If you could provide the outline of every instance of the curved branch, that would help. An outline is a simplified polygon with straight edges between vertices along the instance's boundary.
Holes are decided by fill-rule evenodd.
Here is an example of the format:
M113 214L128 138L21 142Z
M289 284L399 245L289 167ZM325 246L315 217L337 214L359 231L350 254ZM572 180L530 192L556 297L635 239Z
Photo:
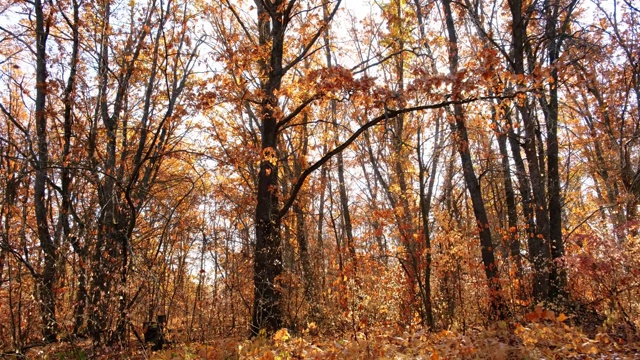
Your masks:
M312 165L301 173L293 188L289 197L285 202L278 214L278 219L282 219L286 214L293 204L306 179L316 170L326 163L334 156L341 152L354 142L360 135L370 128L378 124L384 120L392 119L402 114L418 111L442 108L452 105L460 105L482 100L498 99L501 100L508 98L512 98L520 92L503 96L491 96L472 98L454 101L446 101L435 104L425 105L406 108L394 110L386 108L384 113L372 119L363 125L357 130L346 140L341 144L326 154Z
M304 101L295 109L288 115L277 123L277 128L280 128L286 125L291 121L300 113L310 104L314 101L320 98L321 96L320 94L316 94Z

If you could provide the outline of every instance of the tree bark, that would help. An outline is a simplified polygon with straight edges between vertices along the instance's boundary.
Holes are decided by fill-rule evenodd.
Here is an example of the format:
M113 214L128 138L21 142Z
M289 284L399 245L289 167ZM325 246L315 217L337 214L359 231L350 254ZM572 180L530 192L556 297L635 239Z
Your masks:
M80 4L75 0L72 1L73 14L72 19L69 23L72 33L72 50L69 75L63 97L64 106L63 145L61 172L61 194L62 200L61 204L62 208L59 215L59 221L61 225L62 234L61 235L64 240L71 244L74 250L81 258L83 263L86 259L86 251L79 252L79 245L76 237L71 235L71 229L70 218L74 212L71 198L72 190L71 155L73 116L73 98L76 87L76 77L80 46L79 39L79 14ZM77 336L83 323L84 307L86 295L86 282L84 265L82 266L78 275L78 287L76 301L74 305L74 325L73 334Z
M49 164L48 153L46 100L47 92L47 53L46 49L49 32L49 20L45 19L42 0L35 0L34 4L36 15L36 84L35 117L37 140L37 158L35 163L34 200L37 234L44 257L44 263L42 273L37 280L40 305L43 321L43 336L46 342L52 342L57 340L57 325L55 311L55 299L54 288L57 276L57 247L49 232L48 214L46 202L46 182L48 177L47 173Z
M260 67L265 76L261 85L264 96L260 105L261 133L261 153L255 221L256 241L254 255L254 306L251 323L251 333L256 336L263 328L267 333L273 333L282 327L283 316L280 307L281 292L276 283L283 270L280 227L278 191L278 171L277 146L278 132L277 121L274 112L278 105L276 91L280 88L283 72L284 33L285 31L284 16L281 9L283 2L278 0L272 4L256 0L260 46L270 46L269 58L260 61Z
M524 126L525 137L523 146L527 160L534 206L536 228L528 230L534 233L529 238L529 251L534 267L534 273L533 296L537 302L547 300L549 292L550 251L549 244L549 221L545 187L543 181L536 148L536 125L532 117L530 101L526 98L516 105L521 116ZM526 36L526 27L529 19L523 15L523 4L521 0L510 0L509 5L512 15L512 37L513 55L512 64L514 71L517 75L525 76L524 61L524 56ZM531 13L527 12L527 16Z
M515 276L518 280L523 278L523 269L520 251L520 244L518 228L518 217L514 190L511 176L511 172L507 147L507 137L508 131L500 128L497 138L501 161L506 204L507 206L507 217L508 229L506 229L508 238L509 256L515 271ZM494 110L494 125L497 125L496 114ZM522 286L519 286L518 292L522 291Z
M462 164L464 178L472 201L473 210L476 220L480 238L482 258L489 288L489 319L504 319L507 315L507 309L502 294L498 266L495 261L494 250L488 218L486 212L484 201L482 197L480 185L474 170L469 147L469 140L464 117L463 109L461 104L454 104L454 122L450 123L451 128L455 136L456 145ZM455 75L458 70L457 36L454 24L450 0L442 0L449 42L449 66L451 74ZM454 101L459 100L459 95L455 83L452 97Z
M339 191L342 220L345 231L347 249L353 265L353 271L357 274L357 265L355 245L354 242L353 229L349 207L349 201L346 189L344 171L344 164L342 152L339 152L336 157L338 177L338 185ZM333 122L335 133L336 143L339 143L338 136L338 124L334 117L334 122Z
M562 41L557 30L557 24L560 6L558 0L545 0L546 27L545 31L548 43L547 48L548 63L551 68L551 76L552 80L549 84L549 95L545 113L547 128L547 183L549 199L549 232L552 261L549 282L550 287L549 298L551 302L562 301L565 296L566 279L566 272L561 261L564 254L564 242L562 236L562 201L559 172L559 149L557 132L558 128L558 70L556 64L560 54L560 49ZM572 7L575 1L568 7L570 16Z

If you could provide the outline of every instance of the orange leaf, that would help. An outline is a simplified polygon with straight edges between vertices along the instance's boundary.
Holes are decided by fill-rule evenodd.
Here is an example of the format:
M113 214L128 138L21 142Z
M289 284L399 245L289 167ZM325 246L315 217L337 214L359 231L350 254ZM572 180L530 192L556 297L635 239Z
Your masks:
M563 313L562 313L561 314L560 313L556 319L558 322L563 322L567 319L569 318Z
M525 319L529 322L536 322L540 319L540 315L538 313L534 312L530 312L530 313L525 314Z
M548 311L546 310L542 312L542 318L545 319L553 321L555 321L556 317L555 318L555 313L552 311Z

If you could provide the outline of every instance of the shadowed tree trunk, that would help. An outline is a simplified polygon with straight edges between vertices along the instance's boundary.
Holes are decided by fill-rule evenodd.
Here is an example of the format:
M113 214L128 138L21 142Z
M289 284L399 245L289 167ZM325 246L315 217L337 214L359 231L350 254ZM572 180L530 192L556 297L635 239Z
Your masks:
M35 119L37 138L37 158L35 162L34 201L38 237L44 257L44 263L42 271L38 278L38 291L43 323L43 336L45 341L52 342L57 340L57 325L55 311L55 299L54 288L57 276L57 247L49 232L48 214L46 202L46 182L48 177L47 173L49 164L48 153L46 101L47 91L47 54L46 49L49 32L49 19L45 19L42 0L35 0L34 4L36 16L36 84Z
M76 87L76 77L80 46L79 41L79 26L80 22L79 15L80 4L76 0L72 0L72 4L73 14L71 19L65 16L65 18L71 28L72 48L69 75L63 97L64 106L63 125L63 144L61 174L61 187L60 189L62 200L61 204L62 208L59 215L59 221L61 225L61 235L62 239L72 245L73 249L82 259L81 264L86 260L86 251L81 251L76 236L71 236L71 229L70 218L74 217L78 220L72 205L72 184L73 180L70 165L71 161L72 127L74 122L73 113L73 109L74 95ZM83 323L84 313L84 306L86 295L86 284L85 271L82 265L78 277L78 288L76 300L74 307L74 323L73 334L77 335Z
M131 240L135 230L140 209L151 194L151 190L168 151L168 143L172 141L175 129L173 125L187 80L192 73L196 55L201 38L191 43L188 32L189 16L186 3L177 4L172 2L161 4L154 2L143 8L140 18L130 19L132 32L125 32L124 48L112 55L113 46L120 40L110 26L121 25L118 21L110 22L116 14L112 13L111 3L99 4L100 32L98 36L98 90L87 152L92 165L92 177L96 187L99 206L96 239L87 246L92 263L92 273L88 297L88 329L94 341L114 343L125 340L130 308L135 302L138 293L129 299L128 281L130 268ZM139 90L142 95L139 102L132 100L133 89ZM104 127L104 140L98 136L100 124ZM138 110L137 114L134 125L131 114ZM139 73L147 74L144 78L135 77ZM155 97L161 91L166 97ZM174 46L180 51L167 51ZM176 31L167 31L173 24ZM105 143L101 146L96 143L101 140Z
M525 228L527 236L527 241L529 252L534 245L536 237L533 229L535 229L535 223L532 199L530 185L525 166L521 153L520 144L518 140L518 136L513 129L511 118L512 114L508 113L506 119L508 128L507 135L509 146L516 169L515 173L522 204L522 208L525 224Z
M510 113L508 108L503 109L508 123L506 127L501 127L499 123L498 112L494 106L501 106L498 101L491 109L492 119L492 123L495 127L499 153L501 158L501 164L503 177L504 193L507 210L507 217L506 240L506 245L511 265L515 272L515 279L522 279L523 273L522 261L520 251L520 243L518 235L518 218L515 194L511 177L511 173L507 148L507 139L508 133L512 128L509 119ZM475 9L475 11L469 11L468 14L471 18L479 37L483 42L483 49L490 48L492 40L484 27L482 18L478 10L481 5L481 1L477 0L472 3L470 0L465 0L465 5L467 9ZM520 286L517 293L521 296L523 288ZM523 194L523 203L526 197L531 195ZM495 67L492 65L490 70L495 71ZM523 204L524 207L528 206Z
M506 206L507 204L507 217L508 229L506 229L508 238L509 255L512 265L515 270L515 279L522 279L523 273L523 269L520 251L520 242L518 234L518 219L515 194L511 177L511 172L507 147L507 137L508 131L504 129L500 129L497 138L501 160ZM497 126L496 111L493 110L494 125ZM518 295L521 295L522 290L522 286L518 285Z
M276 91L280 88L283 74L283 61L284 37L286 28L283 1L265 2L257 0L256 4L258 17L259 45L270 48L269 58L261 60L259 65L264 76L261 85L264 96L258 114L261 121L261 150L260 169L258 175L258 190L255 217L256 242L254 256L254 303L251 324L251 331L255 336L262 328L271 334L282 327L282 313L279 305L281 294L276 285L276 279L283 271L278 197L278 168L277 147L278 131L275 110L278 106Z
M469 147L469 140L464 117L463 109L461 104L454 104L454 121L450 125L454 133L457 148L462 164L464 178L472 201L472 205L477 224L480 239L482 258L489 288L489 319L504 319L508 313L502 294L498 267L495 260L494 251L489 223L481 193L480 185L474 170ZM442 0L444 14L449 41L449 66L451 74L455 75L458 70L457 36L454 23L450 0ZM454 101L459 100L459 94L455 83L452 96Z
M563 40L563 36L568 28L568 22L572 17L573 10L578 0L572 0L565 9L567 11L565 19L558 26L560 7L559 0L544 0L546 22L545 33L547 40L547 53L552 79L549 83L549 93L548 98L541 98L547 126L547 169L548 177L547 182L549 201L549 233L552 263L551 264L549 283L550 287L549 298L550 302L561 302L566 300L565 286L567 273L561 261L564 254L564 241L562 235L562 200L559 170L558 118L558 83L559 79L557 65L560 55Z
M537 139L536 134L536 125L531 112L532 104L527 98L518 103L517 107L524 125L524 142L523 146L528 166L531 190L532 190L536 226L534 234L529 239L528 245L531 258L534 266L533 295L536 302L544 301L548 298L549 290L549 273L550 259L549 236L549 219L547 209L546 193L536 148ZM509 5L512 16L512 66L516 74L525 75L524 62L525 42L527 38L526 29L532 9L528 6L523 15L523 4L521 0L510 0Z

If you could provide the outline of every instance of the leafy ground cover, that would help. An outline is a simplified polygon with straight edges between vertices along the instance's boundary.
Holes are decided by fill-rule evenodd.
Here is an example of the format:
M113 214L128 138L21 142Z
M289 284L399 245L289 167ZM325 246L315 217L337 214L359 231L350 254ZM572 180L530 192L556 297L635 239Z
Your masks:
M310 335L310 328L295 336L285 329L281 329L272 337L259 336L252 340L226 338L207 343L175 343L160 351L153 352L139 345L126 348L113 348L91 349L90 343L60 343L37 349L32 349L26 354L26 358L57 359L162 359L166 360L189 359L257 359L261 360L288 359L427 359L431 360L446 359L640 359L640 343L634 334L611 334L603 332L590 337L576 327L568 326L561 315L553 320L537 321L523 325L498 322L491 328L485 329L475 328L463 333L448 331L430 332L420 329L410 332L398 332L391 329L380 329L367 333L359 332L340 338L328 336Z

